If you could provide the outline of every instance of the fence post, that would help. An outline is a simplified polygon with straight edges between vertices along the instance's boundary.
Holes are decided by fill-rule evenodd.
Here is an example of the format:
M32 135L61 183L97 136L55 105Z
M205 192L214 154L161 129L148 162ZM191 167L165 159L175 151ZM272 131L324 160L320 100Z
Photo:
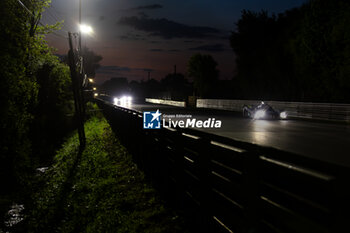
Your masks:
M245 210L246 218L247 222L245 223L247 228L247 232L253 232L257 231L258 227L259 212L259 187L260 183L259 178L259 168L260 170L259 161L259 155L258 151L253 150L248 152L244 155L244 175L245 179L244 180L244 184L243 189L244 187L245 203Z
M201 137L198 144L199 148L198 147L199 155L199 169L200 189L201 193L200 198L200 206L201 222L200 224L201 228L201 232L211 232L212 224L213 220L212 219L212 196L211 183L210 172L211 174L210 164L212 156L211 144L209 139Z

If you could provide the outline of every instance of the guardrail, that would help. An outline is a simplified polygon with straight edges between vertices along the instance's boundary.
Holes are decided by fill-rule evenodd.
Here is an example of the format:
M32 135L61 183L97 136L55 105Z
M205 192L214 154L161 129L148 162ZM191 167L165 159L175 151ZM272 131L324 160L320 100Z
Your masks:
M168 100L158 99L146 98L145 101L149 103L160 104L168 105L173 106L181 107L185 107L185 102L183 101L178 101Z
M277 109L286 111L290 117L301 118L315 119L322 120L329 120L350 122L350 104L319 103L297 102L266 101L264 101L273 107ZM237 111L242 112L242 105L257 105L262 101L252 100L235 100L213 99L197 99L197 108L207 108L227 110L233 111Z
M271 148L267 148L214 135L191 129L182 129L164 128L157 130L147 130L143 129L142 113L120 107L114 106L102 100L96 100L117 135L132 154L137 164L158 183L161 188L187 215L190 220L197 227L194 232L227 232L244 233L248 232L271 233L340 233L349 228L348 222L350 218L349 203L350 193L348 187L350 173L348 168L338 166L310 159Z

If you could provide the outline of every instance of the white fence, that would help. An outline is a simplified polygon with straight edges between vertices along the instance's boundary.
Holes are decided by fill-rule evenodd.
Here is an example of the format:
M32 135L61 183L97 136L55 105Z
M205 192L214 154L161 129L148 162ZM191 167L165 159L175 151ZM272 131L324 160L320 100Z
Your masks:
M185 102L183 101L178 101L166 100L158 99L146 98L145 101L149 103L160 104L175 106L180 107L185 107Z
M304 118L315 119L328 120L343 121L350 122L350 104L321 103L299 102L292 102L270 101L264 101L273 107L279 110L285 110L290 117ZM256 105L260 103L260 101L252 100L236 100L214 99L197 99L196 108L206 108L227 110L234 111L242 111L242 105Z

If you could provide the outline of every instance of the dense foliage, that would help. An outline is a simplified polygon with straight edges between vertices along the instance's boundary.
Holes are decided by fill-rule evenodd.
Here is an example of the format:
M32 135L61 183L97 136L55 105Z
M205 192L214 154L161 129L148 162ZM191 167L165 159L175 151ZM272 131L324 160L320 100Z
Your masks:
M187 96L192 94L191 92L192 88L190 83L188 81L183 74L179 73L172 73L174 74L169 74L164 77L160 82L161 85L163 90L163 98L166 97L164 98L175 100L183 100L187 98Z
M38 154L40 148L43 152L48 147L52 147L51 137L55 137L57 132L66 128L61 123L67 120L66 116L72 113L70 106L72 97L70 87L70 80L67 66L61 63L57 57L53 55L53 51L46 43L44 39L46 34L58 28L59 23L49 26L40 25L41 14L48 5L50 1L21 1L24 6L17 1L9 0L1 0L0 5L0 24L1 28L0 35L1 40L0 47L0 73L1 77L0 94L1 111L0 116L0 173L1 191L8 193L19 184L28 185L28 176L33 169L36 161L40 160ZM47 151L43 153L47 157L51 154Z
M37 99L37 103L32 112L34 118L31 125L30 136L32 142L33 154L33 159L35 159L39 162L45 162L51 159L56 148L61 145L63 138L67 132L73 129L74 115L74 105L71 87L71 81L69 67L63 63L59 62L57 57L53 56L49 59L46 59L40 68L36 73L36 79L39 89Z
M102 60L102 56L98 55L96 55L93 51L86 47L83 47L82 49L83 63L85 64L83 64L85 71L86 75L89 77L95 77L95 70L97 70L100 66L99 62Z
M218 78L219 72L217 68L217 63L211 55L204 55L198 53L191 56L188 62L188 76L193 78L193 83L196 94L201 97L209 97L215 89L215 84Z
M234 79L236 98L312 101L350 102L350 2L345 0L312 0L299 8L295 8L277 16L269 14L263 11L258 13L249 11L243 11L241 19L237 22L237 31L233 32L230 40L237 57L238 74Z
M1 76L0 95L0 132L1 136L0 151L0 174L1 184L7 183L5 187L9 186L17 170L23 169L23 164L28 160L27 154L30 149L30 143L27 137L27 134L32 116L29 112L30 107L36 102L38 87L33 76L27 75L28 53L28 44L30 43L29 30L26 21L25 12L16 5L14 5L14 1L5 0L0 2L0 37L2 42L0 44L0 72Z

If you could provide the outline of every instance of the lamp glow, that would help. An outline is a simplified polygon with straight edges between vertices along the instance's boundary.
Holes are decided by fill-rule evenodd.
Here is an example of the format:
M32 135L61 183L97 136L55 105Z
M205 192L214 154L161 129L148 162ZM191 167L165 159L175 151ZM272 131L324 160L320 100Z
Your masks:
M85 34L91 34L93 31L92 27L84 24L80 24L82 25L79 25L80 31L81 32Z
M117 97L113 99L114 105L116 105L124 107L129 107L132 103L132 97L130 96L122 96L121 98L117 98Z

